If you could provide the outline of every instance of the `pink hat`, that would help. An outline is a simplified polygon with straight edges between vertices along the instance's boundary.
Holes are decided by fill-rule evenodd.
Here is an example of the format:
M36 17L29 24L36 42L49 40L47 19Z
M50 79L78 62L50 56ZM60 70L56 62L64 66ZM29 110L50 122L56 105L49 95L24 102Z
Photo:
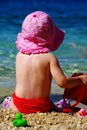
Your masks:
M20 34L19 32L17 39L16 44L19 51L26 54L35 54L48 52L53 51L57 49L64 39L65 32L64 31L59 29L55 24L48 14L45 13L40 11L36 11L36 12L29 14L25 19L22 25L22 30Z

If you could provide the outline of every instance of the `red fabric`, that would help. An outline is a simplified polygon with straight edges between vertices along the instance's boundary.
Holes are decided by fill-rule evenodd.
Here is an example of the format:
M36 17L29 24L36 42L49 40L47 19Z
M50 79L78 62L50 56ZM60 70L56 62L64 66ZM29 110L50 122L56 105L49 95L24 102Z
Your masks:
M18 110L22 113L26 114L40 112L46 112L50 111L51 107L51 102L49 98L45 98L33 99L26 99L17 97L15 93L13 95L13 101Z
M79 85L81 86L77 86L73 88L67 89L64 90L64 93L63 97L68 99L72 99L76 100L76 103L72 105L75 106L79 103L83 103L83 104L87 105L87 87L83 85ZM82 75L82 73L76 73L72 75L72 77Z

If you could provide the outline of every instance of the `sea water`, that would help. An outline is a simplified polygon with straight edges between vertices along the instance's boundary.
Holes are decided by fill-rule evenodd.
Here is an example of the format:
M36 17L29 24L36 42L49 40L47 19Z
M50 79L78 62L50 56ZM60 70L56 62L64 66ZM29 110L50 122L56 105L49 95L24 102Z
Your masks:
M87 1L85 0L72 0L74 1L66 0L2 0L4 1L0 1L0 87L14 87L15 85L15 58L17 51L15 43L17 36L17 35L21 30L21 26L25 16L32 12L39 10L44 11L50 15L51 16L58 27L61 28L66 31L65 39L64 40L62 44L57 51L53 52L57 57L59 61L61 67L66 75L70 75L75 72L80 72L87 73Z

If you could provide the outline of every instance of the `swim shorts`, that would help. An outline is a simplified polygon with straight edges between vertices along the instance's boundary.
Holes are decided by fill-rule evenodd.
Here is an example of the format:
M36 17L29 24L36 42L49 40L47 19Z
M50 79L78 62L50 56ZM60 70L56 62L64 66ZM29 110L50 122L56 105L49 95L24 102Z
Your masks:
M47 112L51 110L51 102L49 97L45 98L31 99L19 98L21 97L16 96L15 92L12 97L13 97L13 102L14 104L20 112L26 114L40 112Z

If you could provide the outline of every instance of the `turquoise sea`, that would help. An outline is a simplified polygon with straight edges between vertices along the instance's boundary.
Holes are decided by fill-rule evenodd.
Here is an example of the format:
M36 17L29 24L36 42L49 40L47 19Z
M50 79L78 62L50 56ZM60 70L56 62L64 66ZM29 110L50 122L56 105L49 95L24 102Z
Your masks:
M82 72L87 73L87 1L85 0L72 0L74 1L66 0L2 0L4 1L0 1L0 87L14 87L15 85L15 58L17 51L15 44L16 38L19 31L20 33L22 23L26 15L34 11L40 10L46 12L53 18L55 22L58 27L64 29L66 32L65 38L62 44L59 49L55 52L51 52L56 55L59 60L61 67L66 75L70 75L75 72Z

